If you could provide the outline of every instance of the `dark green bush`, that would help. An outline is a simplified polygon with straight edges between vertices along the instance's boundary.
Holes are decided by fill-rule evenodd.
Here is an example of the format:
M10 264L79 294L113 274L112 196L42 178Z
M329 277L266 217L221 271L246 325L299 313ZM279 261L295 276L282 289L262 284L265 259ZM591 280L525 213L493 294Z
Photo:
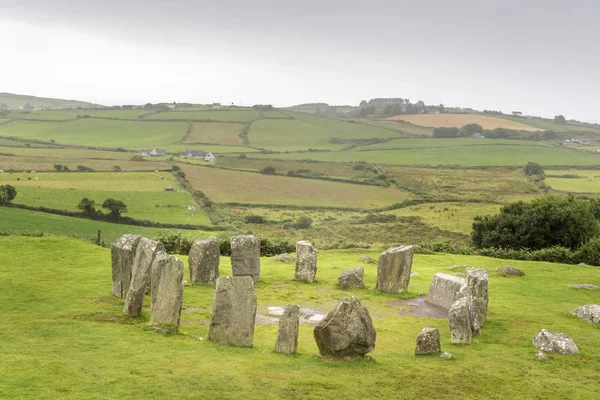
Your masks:
M245 217L245 221L246 223L255 224L263 224L267 223L267 221L263 216L257 215L249 215Z

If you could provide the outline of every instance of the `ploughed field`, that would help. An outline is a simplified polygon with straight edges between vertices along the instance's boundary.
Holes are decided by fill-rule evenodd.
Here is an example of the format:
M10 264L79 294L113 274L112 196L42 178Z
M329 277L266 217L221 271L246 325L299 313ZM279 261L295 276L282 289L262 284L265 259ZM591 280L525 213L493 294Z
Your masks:
M468 124L479 124L485 129L492 130L498 128L529 131L536 131L538 129L528 124L490 116L469 114L428 114L406 115L399 115L387 118L389 120L402 120L415 125L430 127L461 127Z
M163 337L146 325L150 315L146 308L140 318L124 318L121 300L111 297L111 250L69 238L0 237L2 288L0 292L0 342L2 346L0 396L6 398L195 398L208 395L215 398L398 398L595 398L599 396L600 331L593 325L568 314L576 307L597 302L597 293L569 288L569 284L600 283L595 267L514 261L510 263L525 272L525 277L503 278L493 271L507 262L483 257L415 254L412 271L420 275L411 279L408 293L401 295L380 294L375 290L376 264L365 264L365 289L341 290L336 286L339 272L361 264L358 259L363 253L377 259L379 249L361 253L338 251L319 251L317 281L311 284L292 281L294 266L261 258L261 282L256 284L259 320L255 328L254 348L246 349L217 345L207 340L208 323L212 313L213 286L185 286L180 333ZM312 323L301 323L297 356L285 356L272 353L277 335L276 317L268 316L268 307L296 304L322 314L332 310L341 297L355 295L369 311L378 335L372 360L344 362L318 358ZM471 345L451 345L447 318L419 317L419 297L427 292L434 273L456 274L464 271L465 264L486 269L489 275L489 310L486 325ZM580 352L571 356L550 355L548 360L537 360L531 338L541 329L566 333L578 344ZM454 355L449 361L435 356L414 357L416 335L426 326L440 329L442 350ZM228 257L221 257L220 276L232 276Z

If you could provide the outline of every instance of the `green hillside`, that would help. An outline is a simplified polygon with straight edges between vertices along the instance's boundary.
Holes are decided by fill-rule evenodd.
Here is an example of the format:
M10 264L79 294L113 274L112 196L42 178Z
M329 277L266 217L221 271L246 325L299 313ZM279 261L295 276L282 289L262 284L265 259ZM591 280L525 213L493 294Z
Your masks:
M82 101L39 97L26 95L22 95L2 92L0 95L0 105L4 104L11 108L16 109L29 105L36 108L61 109L80 107L86 108L93 107L103 107L100 105Z

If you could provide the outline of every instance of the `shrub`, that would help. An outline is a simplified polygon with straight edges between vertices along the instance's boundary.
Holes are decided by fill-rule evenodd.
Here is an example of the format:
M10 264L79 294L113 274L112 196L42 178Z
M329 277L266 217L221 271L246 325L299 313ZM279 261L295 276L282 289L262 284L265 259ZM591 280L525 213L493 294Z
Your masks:
M127 212L127 208L126 204L119 200L114 200L116 199L109 198L104 201L102 205L102 208L106 208L110 211L110 215L114 218L118 218L122 215L120 214Z
M175 172L175 176L179 177L180 178L185 179L186 175L185 172L184 172L180 170L180 171Z
M540 176L544 176L544 171L541 165L537 163L533 162L528 162L526 166L523 168L523 172L528 176L536 175Z
M243 153L239 155L239 159L245 159L247 158L246 154Z
M181 170L181 169L178 165L174 165L171 167L171 171L176 172Z
M263 224L267 223L267 221L263 216L257 215L249 215L245 217L245 219L246 223L255 224Z
M306 216L300 216L292 226L296 229L307 229L311 227L313 222L313 221L310 217Z
M0 205L6 205L10 203L16 196L17 192L14 186L10 185L1 185L0 188Z
M83 165L78 165L76 169L81 172L89 172L93 171L93 169Z
M264 166L260 171L261 174L272 175L276 174L276 171L274 167L270 166Z
M397 216L393 214L369 214L368 216L364 218L363 222L366 223L384 223L395 222L397 218Z
M579 248L575 254L574 259L578 262L582 262L587 264L596 266L600 266L600 238L596 237L585 244Z
M77 208L87 215L91 215L96 213L95 206L95 201L91 200L86 197L81 200L77 206Z
M139 154L137 154L133 155L130 159L132 161L144 161L144 157L143 156Z
M171 235L161 235L157 240L161 242L165 247L166 251L171 254L178 254L185 255L189 254L191 248L192 242L185 238L181 238L179 241L179 237L176 233Z

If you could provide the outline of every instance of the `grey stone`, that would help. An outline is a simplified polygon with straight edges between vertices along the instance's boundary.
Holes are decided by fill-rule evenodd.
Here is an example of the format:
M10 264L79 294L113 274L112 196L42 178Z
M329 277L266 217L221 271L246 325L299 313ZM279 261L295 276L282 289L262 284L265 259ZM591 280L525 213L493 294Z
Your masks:
M125 302L123 310L124 314L134 317L139 316L143 306L144 296L148 288L151 284L151 268L157 252L165 252L165 248L163 244L157 241L145 238L141 238L138 243L136 253L133 264L130 285L125 298Z
M314 282L317 270L317 250L309 241L298 241L296 244L296 258L294 279L309 282Z
M325 318L315 326L314 333L315 340L321 354L336 357L362 358L366 354L374 350L376 338L376 332L367 309L354 297L343 297L333 311L329 312Z
M579 266L588 266L588 264L582 262L580 263L576 264Z
M591 323L600 324L600 305L593 304L591 305L587 305L581 306L571 312L572 315L574 315Z
M561 333L555 333L542 329L533 339L533 345L541 351L559 354L563 354L567 355L579 352L579 350L577 346L571 338L565 334Z
M577 284L575 285L570 285L569 287L577 289L590 290L597 290L600 288L596 285L590 284Z
M463 285L465 285L465 279L454 276L441 273L436 273L430 286L428 294L426 298L427 303L449 309L454 302L459 298L459 293Z
M539 352L535 352L537 353L535 354L538 359L548 359L548 356L544 353L540 351L537 351Z
M257 302L254 290L254 283L251 276L218 277L215 291L212 317L210 322L208 339L217 343L230 345L238 347L252 347L255 323Z
M477 328L473 333L479 333L479 329L483 327L487 318L488 302L489 302L488 295L489 279L487 273L484 269L472 268L467 268L466 272L467 274L466 284L472 297L472 302L475 309L475 318L471 319L476 322Z
M260 241L255 235L239 235L231 238L231 256L232 272L233 276L251 276L254 282L258 282L260 279Z
M212 236L203 240L199 239L194 241L190 249L188 261L190 276L190 282L193 284L213 284L219 276L220 250L218 240L216 237Z
M449 325L451 332L451 343L456 344L470 344L472 339L472 330L467 297L463 297L453 303L449 310Z
M436 328L423 328L421 332L418 333L417 340L415 350L415 355L422 355L437 354L441 352L440 337L439 330Z
M496 270L499 274L505 277L516 276L521 276L525 275L525 273L517 268L513 266L508 265L500 268Z
M342 272L338 278L339 285L343 288L364 288L364 267L357 267Z
M420 274L416 272L414 272L410 274L411 279L414 278L416 278L420 276Z
M440 356L440 358L447 360L447 359L451 359L453 356L452 354L445 352L443 352Z
M125 297L129 288L130 284L132 269L138 243L142 236L136 235L126 234L113 241L111 248L112 274L112 295L121 298Z
M471 325L471 330L472 334L479 334L481 326L480 317L477 309L475 303L474 299L471 292L466 284L459 290L458 299L465 299L469 313L469 317Z
M273 259L273 262L275 262L290 263L295 262L295 257L287 253L283 253L278 255Z
M181 314L183 293L183 282L184 266L181 260L164 252L158 252L156 255L152 264L151 293L151 323L159 325L162 328L176 331L179 327Z
M409 286L413 257L413 246L401 246L388 249L380 254L378 262L377 277L377 289L383 292L399 293L406 292Z
M296 352L298 344L299 322L299 305L288 305L285 309L279 321L279 327L277 339L274 352L282 354L293 354Z
M361 262L369 264L373 264L377 263L377 260L374 259L369 256L364 255L360 257L359 260Z

